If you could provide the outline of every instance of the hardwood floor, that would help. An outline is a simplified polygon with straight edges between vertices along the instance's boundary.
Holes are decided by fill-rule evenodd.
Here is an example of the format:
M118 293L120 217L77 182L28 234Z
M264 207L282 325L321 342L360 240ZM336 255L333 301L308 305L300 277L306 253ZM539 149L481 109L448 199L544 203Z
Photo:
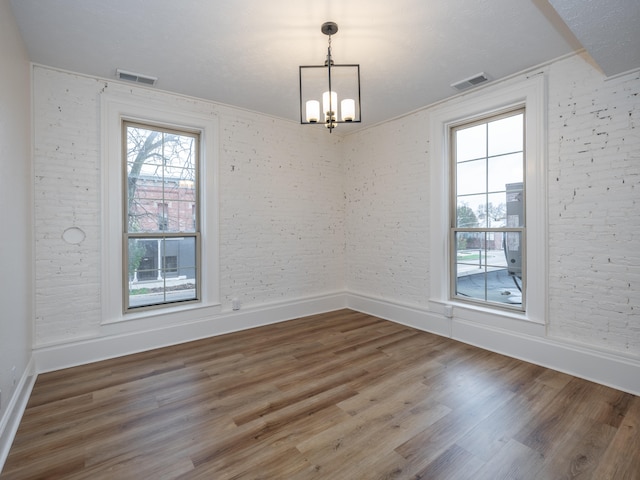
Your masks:
M294 480L323 479L341 480L364 479L594 479L640 479L640 398L606 387L357 312L343 310L60 371L39 376L0 479L279 479Z

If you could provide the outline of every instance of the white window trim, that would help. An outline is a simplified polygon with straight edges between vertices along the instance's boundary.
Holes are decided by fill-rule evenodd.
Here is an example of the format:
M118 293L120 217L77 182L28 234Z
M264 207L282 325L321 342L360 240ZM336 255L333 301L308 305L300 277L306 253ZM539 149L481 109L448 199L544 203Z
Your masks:
M102 207L103 213L102 230L102 324L145 318L204 308L216 313L220 312L219 287L219 264L218 159L219 155L218 122L216 117L199 112L180 109L131 94L110 94L104 93L101 100L102 140ZM168 306L164 308L137 312L123 313L122 234L123 191L122 168L122 133L121 122L123 118L139 122L154 123L176 128L186 128L199 131L201 136L200 195L202 248L201 261L202 300L198 303Z
M430 182L431 193L430 278L431 289L430 296L431 308L435 311L447 312L446 307L451 305L467 319L482 318L491 315L546 324L547 313L547 249L546 226L547 221L546 170L546 97L545 78L543 74L538 74L530 78L519 82L485 88L480 91L461 96L434 108L430 114L430 140L431 145ZM451 182L449 165L450 157L449 136L450 126L520 105L525 105L526 204L527 236L526 242L527 290L525 312L511 312L496 308L471 305L449 299L450 272L449 263L450 248L449 239L449 211Z

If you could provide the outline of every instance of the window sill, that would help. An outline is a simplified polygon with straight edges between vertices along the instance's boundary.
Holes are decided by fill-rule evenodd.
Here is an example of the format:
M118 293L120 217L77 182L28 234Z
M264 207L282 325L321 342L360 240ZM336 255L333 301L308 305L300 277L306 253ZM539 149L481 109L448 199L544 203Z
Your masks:
M474 323L480 325L537 336L543 336L545 331L545 324L544 322L532 317L525 312L511 311L468 304L463 302L455 301L430 300L431 309L449 318L454 322L459 321ZM450 314L447 313L450 308Z
M101 324L104 328L113 325L118 325L131 322L139 323L148 320L153 320L153 326L178 323L187 323L194 320L202 318L203 316L216 315L221 312L221 303L191 303L161 308L151 309L125 313L115 317L103 320Z

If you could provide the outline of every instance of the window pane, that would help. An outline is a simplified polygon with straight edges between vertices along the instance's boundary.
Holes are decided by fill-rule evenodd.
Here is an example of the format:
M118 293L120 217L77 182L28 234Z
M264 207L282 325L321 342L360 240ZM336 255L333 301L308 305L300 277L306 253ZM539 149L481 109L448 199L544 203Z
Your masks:
M488 202L485 206L485 210L487 218L486 226L489 228L498 228L506 226L506 198L504 192L489 194L487 197Z
M522 276L522 247L521 232L506 232L504 245L506 262L509 274L514 275L519 278Z
M486 124L482 124L473 127L456 130L456 158L457 162L486 157Z
M488 171L488 191L491 192L505 191L507 184L511 183L522 182L523 176L523 157L521 152L519 153L489 158L487 167Z
M472 266L478 269L482 269L484 258L483 254L485 239L484 241L485 232L456 232L456 254L457 264L460 265ZM462 270L474 270L472 269L463 268ZM457 271L461 271L460 266Z
M485 158L480 160L475 160L461 163L457 163L456 181L456 191L457 195L464 195L480 193L484 193L486 190L486 181L487 167Z
M523 150L523 115L522 113L488 123L488 152L489 156L499 155L507 153L520 152Z
M487 195L473 195L471 196L458 197L458 200L456 208L456 226L462 228L469 228L482 227L486 226L486 212L485 207Z
M523 182L505 185L507 188L505 197L506 201L506 227L522 227L525 225L524 210L524 201Z
M456 279L455 295L484 300L486 288L486 278L484 274L486 258L485 247L485 234L474 232L457 232L455 237Z
M197 154L196 135L175 133L138 127L133 125L127 125L127 211L128 217L127 226L129 232L183 231L179 228L181 214L178 201L195 203L196 199L196 181L195 158ZM167 204L164 221L157 221L157 203Z
M181 201L196 202L196 195L195 180L181 180L178 185L179 191L179 198Z
M177 202L171 202L169 209L170 214L167 218L167 224L168 228L167 231L174 232L188 233L195 232L195 227L193 213L193 202L175 201Z
M193 300L197 298L196 287L197 270L196 261L196 237L170 238L130 238L128 242L129 294L129 308L174 302Z
M455 232L455 253L456 257L455 270L455 296L463 298L485 302L491 302L520 307L522 301L521 290L522 286L521 271L516 267L517 260L511 264L509 254L516 256L511 250L505 249L503 240L507 234L513 237L506 240L507 245L511 242L519 243L520 233L507 232Z

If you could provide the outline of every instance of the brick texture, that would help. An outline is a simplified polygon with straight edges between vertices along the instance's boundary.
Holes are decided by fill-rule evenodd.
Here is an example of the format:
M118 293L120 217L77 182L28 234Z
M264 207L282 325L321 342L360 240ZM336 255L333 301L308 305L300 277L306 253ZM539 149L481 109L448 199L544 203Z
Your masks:
M543 68L548 81L548 336L636 357L640 356L640 135L640 75L635 73L608 80L582 57L570 57ZM351 291L404 304L428 308L429 290L429 131L427 109L364 131L348 138L344 152L347 169L346 195L347 285Z
M147 90L143 93L178 106L184 101L220 118L220 284L223 307L230 309L231 298L239 298L243 306L258 306L345 289L405 305L429 308L429 108L340 139L318 129L208 102ZM548 82L548 336L636 357L640 356L640 217L638 210L640 182L640 76L636 73L607 80L585 59L575 56L544 67ZM37 67L34 72L35 174L36 344L56 343L100 334L100 163L99 99L102 88L128 90L132 87ZM86 232L86 240L76 246L61 239L64 230L75 225Z
M101 86L97 81L81 77L75 77L36 67L33 74L34 102L34 198L35 280L35 344L46 344L67 341L76 338L96 335L101 320L100 287L101 266L100 259L100 234L101 228L99 100L98 92ZM68 244L62 237L65 230L71 227L80 228L87 237L79 244Z
M346 200L347 287L350 291L404 304L426 307L429 288L429 220L428 131L426 127L427 115L424 112L372 128L348 138L345 145L345 162L347 169Z
M338 137L329 138L325 131L213 103L81 76L36 66L34 70L35 147L34 163L35 231L35 323L36 345L54 344L100 335L101 309L101 195L100 94L104 91L127 92L135 88L138 95L176 107L182 106L219 117L220 257L220 290L223 309L231 310L231 298L238 298L243 308L296 299L344 290L344 178ZM68 244L61 236L70 227L80 228L87 236L80 244Z
M636 73L605 81L603 75L578 56L552 65L549 70L549 287L550 335L578 341L628 354L640 355L640 180L640 74Z

